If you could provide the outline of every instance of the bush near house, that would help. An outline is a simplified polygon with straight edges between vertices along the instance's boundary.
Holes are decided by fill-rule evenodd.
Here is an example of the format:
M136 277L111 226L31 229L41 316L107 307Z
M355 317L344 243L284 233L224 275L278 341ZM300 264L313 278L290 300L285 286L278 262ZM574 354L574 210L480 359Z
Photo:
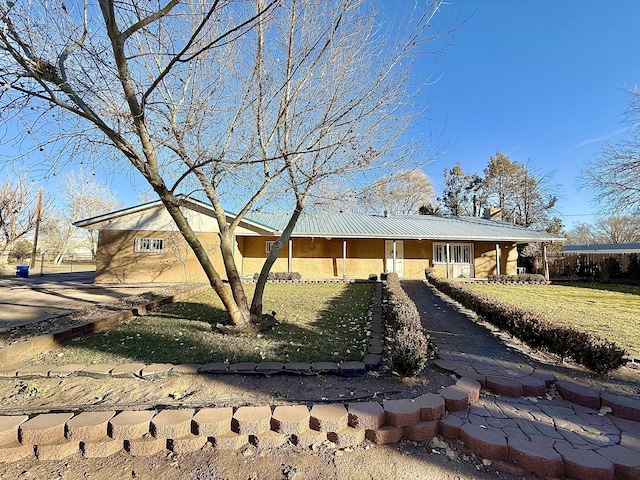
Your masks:
M382 313L385 326L388 355L392 368L398 373L405 376L413 376L419 373L425 365L429 357L431 349L429 339L422 326L419 313L415 305L401 287L397 274L389 273L384 276L386 280L383 287L383 298Z
M298 281L302 278L300 273L296 272L269 272L267 278L268 281ZM253 280L257 281L259 277L259 273L255 272L253 276Z
M558 325L532 311L497 300L489 296L467 289L463 285L441 279L427 274L427 280L444 293L479 314L489 322L506 331L531 347L547 351L564 358L568 358L599 374L605 374L627 363L626 351L614 343L570 327Z
M543 284L548 283L543 275L537 274L520 274L516 275L493 275L488 277L488 282L491 283L510 284L508 283L523 284Z

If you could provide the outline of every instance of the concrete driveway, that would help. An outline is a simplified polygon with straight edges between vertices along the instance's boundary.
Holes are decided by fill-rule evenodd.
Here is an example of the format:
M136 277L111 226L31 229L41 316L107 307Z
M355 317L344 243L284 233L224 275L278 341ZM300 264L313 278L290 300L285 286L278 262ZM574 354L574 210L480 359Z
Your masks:
M146 292L160 285L104 286L93 285L94 272L81 272L79 273L44 275L34 275L27 278L18 278L14 276L0 276L0 330L2 330L43 320L86 308L96 304L113 302L121 298Z

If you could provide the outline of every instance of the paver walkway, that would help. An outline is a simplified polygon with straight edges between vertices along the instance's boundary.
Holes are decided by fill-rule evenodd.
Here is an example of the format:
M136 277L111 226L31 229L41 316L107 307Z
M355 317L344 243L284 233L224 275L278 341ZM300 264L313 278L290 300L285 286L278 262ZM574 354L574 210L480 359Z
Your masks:
M460 438L471 451L493 461L495 466L511 473L534 472L539 476L601 479L640 479L640 401L599 392L570 382L556 381L553 374L538 370L506 346L490 332L444 301L425 282L402 282L403 288L416 305L424 325L438 348L437 366L463 377L472 378L493 394L482 396L467 408L451 413L441 421L441 433L451 438ZM554 384L562 399L548 393L546 388Z

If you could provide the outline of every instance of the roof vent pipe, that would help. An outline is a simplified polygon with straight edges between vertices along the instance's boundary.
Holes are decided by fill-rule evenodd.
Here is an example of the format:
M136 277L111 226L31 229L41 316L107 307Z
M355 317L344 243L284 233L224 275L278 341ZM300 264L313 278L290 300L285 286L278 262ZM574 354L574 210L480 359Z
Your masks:
M384 216L384 218L388 218L389 217L389 213L388 210L384 210L383 214Z

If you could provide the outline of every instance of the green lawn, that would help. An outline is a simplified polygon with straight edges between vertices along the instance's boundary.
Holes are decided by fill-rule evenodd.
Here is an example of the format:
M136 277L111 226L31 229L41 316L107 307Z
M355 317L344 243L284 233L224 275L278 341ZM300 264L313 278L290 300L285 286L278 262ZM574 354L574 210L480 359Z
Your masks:
M557 324L571 326L614 342L632 355L640 355L640 287L602 284L524 285L477 284L467 284L466 288L489 295L502 301L535 311Z
M264 295L264 312L275 311L279 324L257 336L232 337L216 332L215 323L226 323L228 318L218 298L213 291L204 292L185 301L166 306L143 317L137 318L110 330L73 341L66 346L36 358L38 363L66 364L111 363L191 363L204 364L212 362L270 361L295 362L361 360L367 347L367 336L375 293L374 284L268 284ZM247 295L252 296L254 285L246 285Z

